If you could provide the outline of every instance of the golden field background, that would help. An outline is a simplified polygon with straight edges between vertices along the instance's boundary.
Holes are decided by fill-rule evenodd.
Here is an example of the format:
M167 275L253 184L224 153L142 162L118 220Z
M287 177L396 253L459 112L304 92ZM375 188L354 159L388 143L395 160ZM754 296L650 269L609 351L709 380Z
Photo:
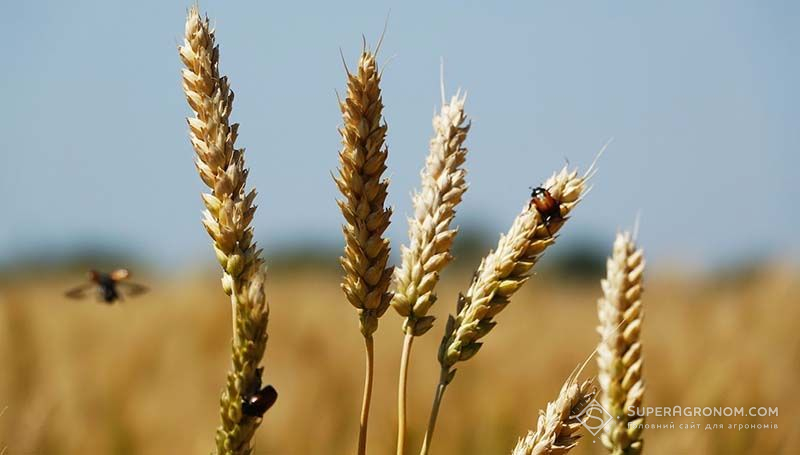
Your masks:
M212 449L219 395L229 363L229 306L214 272L180 274L164 277L136 276L153 289L147 295L112 306L64 299L61 292L83 277L79 272L40 277L25 275L5 276L0 283L0 412L0 450L7 445L6 454L148 454L207 453ZM647 391L644 402L651 406L779 406L778 418L650 418L649 423L675 423L676 429L645 430L647 454L702 453L795 453L800 444L798 425L800 399L795 393L800 377L800 338L798 334L800 274L792 267L775 264L752 268L731 277L685 274L663 270L646 275L644 344ZM520 290L477 356L461 367L445 398L432 451L443 454L508 454L518 438L535 425L538 411L555 396L566 375L592 351L597 341L595 303L601 289L597 281L574 281L544 269ZM265 379L279 390L279 401L265 417L256 441L256 454L354 453L363 376L363 349L355 313L340 293L338 269L333 265L324 269L271 267L267 291L271 307ZM469 271L455 269L445 272L433 311L439 318L433 330L415 344L410 373L410 447L418 447L438 374L435 354L446 313L453 310L456 293L469 283ZM393 454L397 376L401 338L400 318L390 309L381 321L376 340L376 379L368 445L372 454ZM778 430L679 430L678 424L687 423L778 423ZM575 454L604 453L586 431ZM586 373L595 374L593 362Z

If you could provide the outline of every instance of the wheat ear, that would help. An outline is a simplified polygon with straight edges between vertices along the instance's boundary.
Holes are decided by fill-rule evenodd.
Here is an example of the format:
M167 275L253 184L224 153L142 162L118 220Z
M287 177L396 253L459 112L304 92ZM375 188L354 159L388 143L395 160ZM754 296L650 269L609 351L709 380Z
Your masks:
M643 317L643 310L641 298L643 273L645 264L643 250L637 248L630 232L617 234L614 244L612 256L607 260L607 277L601 281L603 297L598 300L598 314L600 323L597 330L602 339L598 351L598 379L601 390L601 404L615 418L603 429L602 442L613 455L632 455L641 453L643 446L642 432L644 417L629 416L627 410L632 407L641 408L645 389L642 373L642 351L640 336Z
M366 438L372 387L374 358L373 347L373 334L378 326L378 320L388 309L392 296L388 290L394 268L387 266L390 251L389 242L383 235L390 222L392 210L384 206L389 180L382 178L388 153L384 144L387 128L382 116L383 107L380 86L380 78L375 55L366 48L362 51L355 74L347 72L347 96L339 103L343 118L343 126L339 129L342 139L342 147L339 157L339 175L334 179L344 198L337 201L346 222L344 226L345 250L340 262L345 272L341 286L347 299L357 310L366 350L366 374L359 435L358 454L364 454L366 450Z
M414 217L409 220L409 246L401 247L402 263L395 273L395 290L392 306L404 319L403 332L419 337L431 328L434 318L426 314L436 299L434 289L439 280L440 273L452 259L450 249L458 230L449 227L455 215L455 209L467 188L465 180L466 171L462 168L468 150L463 147L469 128L464 111L465 97L456 94L433 118L434 136L431 140L425 167L421 173L421 191L413 195Z
M441 366L440 377L421 454L428 453L441 401L446 387L453 379L456 372L455 365L459 362L468 360L476 354L482 345L479 340L489 333L496 324L494 317L508 305L511 297L529 278L531 270L546 249L555 242L555 236L579 201L592 170L583 175L565 168L550 177L543 185L560 205L560 217L552 218L545 224L535 206L528 203L514 221L509 231L501 237L496 248L483 259L466 294L459 295L456 315L448 318L443 339L440 345L438 357Z
M398 455L404 454L406 411L406 391L409 360L413 338L425 334L432 326L435 317L426 314L436 299L434 289L439 280L440 273L453 258L450 252L457 230L449 227L455 215L455 209L467 188L465 180L466 171L462 167L466 158L467 150L463 145L469 129L464 111L465 97L458 93L447 103L443 102L441 109L433 118L434 135L430 142L429 153L425 166L421 173L421 190L413 196L414 217L409 220L409 246L401 247L402 265L394 274L395 291L392 305L399 314L405 317L403 326L404 336L398 390Z
M254 202L255 191L245 192L247 173L244 163L244 150L235 148L238 125L229 123L233 97L226 78L219 75L219 52L208 18L202 19L197 8L192 6L188 12L183 46L179 46L179 53L185 67L182 72L183 87L188 103L196 115L188 119L190 139L197 156L195 162L201 178L211 191L202 195L205 206L203 223L212 239L217 258L223 270L222 288L230 296L233 325L232 364L220 401L221 424L216 433L217 453L222 454L249 454L252 450L252 438L261 420L261 415L244 415L242 408L243 399L259 393L262 369L258 368L263 356L267 340L268 307L265 299L263 262L254 242L251 223L255 210Z
M556 400L548 403L545 411L540 411L536 431L529 431L527 435L519 441L511 454L516 455L556 455L566 453L577 445L580 436L577 432L580 428L581 424L578 417L595 396L596 392L592 385L591 379L581 383L577 383L577 372L573 372L562 387Z

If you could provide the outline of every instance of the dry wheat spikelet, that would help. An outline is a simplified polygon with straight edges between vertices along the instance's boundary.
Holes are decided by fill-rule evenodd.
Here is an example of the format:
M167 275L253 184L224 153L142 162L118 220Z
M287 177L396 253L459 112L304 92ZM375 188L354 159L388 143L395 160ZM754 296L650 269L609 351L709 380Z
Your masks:
M458 93L447 103L443 103L440 112L433 117L434 136L431 140L425 167L421 173L422 189L413 196L414 217L409 220L409 247L402 246L402 264L395 274L395 294L391 304L399 314L405 317L404 332L419 337L432 327L434 317L426 314L436 299L434 291L441 272L452 259L450 249L458 229L451 229L450 225L455 215L455 209L467 188L465 180L466 171L461 167L465 162L467 150L463 145L470 127L464 112L465 97Z
M590 379L578 384L577 379L578 371L570 375L562 387L556 400L547 404L545 411L540 411L536 431L529 431L527 435L519 441L511 455L543 455L547 454L556 455L566 453L577 445L580 437L578 433L581 424L577 417L581 414L594 397L596 392Z
M455 374L454 365L475 355L482 345L479 341L497 324L492 319L509 304L511 296L530 278L531 270L546 249L555 242L555 236L580 199L593 168L583 175L579 175L577 170L569 171L566 166L549 178L543 185L560 204L561 218L551 220L547 226L541 221L541 217L535 207L527 205L514 221L509 231L500 237L497 247L483 259L466 294L459 295L456 316L449 317L439 352L439 360L446 374L446 383L450 382Z
M348 301L358 310L361 332L366 337L371 337L378 325L378 320L388 309L392 296L388 290L394 268L387 266L390 251L389 242L383 235L389 224L392 211L384 205L387 194L388 179L383 179L388 151L384 144L387 128L382 116L383 104L379 85L381 76L373 53L364 48L359 59L357 71L353 73L347 72L347 93L345 99L339 102L343 118L343 126L339 129L342 139L342 148L339 154L339 173L335 181L344 198L337 202L346 221L343 230L346 246L340 261L345 273L341 286Z
M602 441L611 454L618 455L629 455L640 454L643 448L642 429L645 417L629 416L627 410L631 407L641 408L645 389L642 373L642 349L640 340L643 312L641 297L643 289L642 282L645 263L642 249L638 249L630 232L616 234L612 255L607 261L607 277L600 282L604 293L597 305L600 324L597 329L602 339L598 349L598 380L601 390L601 404L614 418L603 430Z
M203 196L205 207L203 223L212 239L217 258L223 270L222 287L231 300L233 325L232 364L220 401L221 424L216 433L217 452L221 454L249 454L252 450L252 438L260 422L260 418L243 415L241 405L243 396L254 393L260 383L258 368L263 356L267 340L268 307L265 299L263 262L253 240L251 222L256 208L253 204L256 191L244 192L248 172L244 164L244 150L235 148L238 125L229 123L233 100L227 79L219 74L219 52L208 18L202 19L196 6L188 10L183 46L179 46L179 54L185 66L182 72L183 89L195 117L189 118L190 139L197 156L195 162L201 178L211 191Z

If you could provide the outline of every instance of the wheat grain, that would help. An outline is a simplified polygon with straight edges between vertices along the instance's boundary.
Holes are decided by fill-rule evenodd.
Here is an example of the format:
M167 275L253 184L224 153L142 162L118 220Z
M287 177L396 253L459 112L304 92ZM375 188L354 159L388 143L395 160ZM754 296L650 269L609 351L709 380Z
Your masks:
M601 404L614 418L603 430L602 441L611 454L618 455L632 455L641 453L643 446L642 432L644 417L629 416L627 410L631 407L641 408L645 389L642 373L642 349L640 339L643 311L641 298L644 263L643 250L637 248L630 233L626 232L617 234L614 244L612 256L607 260L607 277L601 281L603 295L597 305L600 324L597 330L602 338L598 351L598 379L601 389Z
M347 72L347 96L339 102L344 124L339 131L342 138L342 148L339 154L339 174L335 181L344 198L337 201L346 222L343 228L345 240L345 249L340 261L345 272L341 286L348 301L357 309L361 331L364 337L366 353L366 368L364 394L359 431L358 453L363 455L366 451L366 439L371 399L374 363L373 333L377 330L379 319L389 307L392 295L388 290L394 268L387 265L390 251L389 242L383 235L390 222L392 210L383 206L387 195L388 179L382 179L388 152L384 142L387 128L382 116L383 107L380 86L380 73L377 67L376 56L365 47L362 51L355 74Z
M203 224L212 238L217 258L223 270L222 285L231 302L233 327L232 366L227 376L227 384L220 398L221 425L217 431L216 439L217 451L221 454L249 454L252 449L252 438L261 420L261 416L247 416L242 413L242 398L258 391L261 381L259 364L263 356L267 340L268 307L265 300L263 262L254 242L251 223L255 210L255 191L245 192L247 173L244 163L244 150L235 148L238 125L228 123L234 97L226 78L219 75L219 53L214 34L207 18L201 19L197 6L188 11L183 45L179 47L179 54L186 68L182 72L183 87L187 100L196 116L188 119L190 139L197 156L195 161L201 179L212 191L203 195L205 207Z
M413 196L414 217L409 220L409 246L401 248L402 264L395 274L395 292L392 305L399 314L405 317L403 331L417 337L429 331L435 317L426 314L436 299L435 288L441 272L452 259L450 250L457 231L449 227L455 215L455 209L467 188L465 180L466 171L462 167L468 150L463 147L469 128L464 110L465 97L457 94L433 117L434 136L430 142L430 150L425 167L421 173L422 189Z
M578 384L576 369L569 377L562 387L556 400L547 404L545 411L540 411L536 431L529 431L527 435L519 441L511 454L516 455L556 455L566 453L577 445L580 436L577 432L580 428L581 424L577 417L581 414L597 393L591 385L591 379Z

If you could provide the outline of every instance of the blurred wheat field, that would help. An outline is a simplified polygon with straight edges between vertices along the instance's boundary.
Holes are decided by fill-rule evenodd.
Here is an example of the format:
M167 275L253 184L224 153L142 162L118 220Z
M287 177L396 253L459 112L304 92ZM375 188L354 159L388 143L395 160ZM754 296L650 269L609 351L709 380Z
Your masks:
M149 294L114 306L64 300L61 292L74 283L73 277L3 280L0 289L0 359L3 370L0 380L0 449L6 445L8 454L116 453L120 454L207 453L213 445L213 434L218 422L218 398L229 362L230 308L214 272L139 278L153 289ZM675 422L676 428L645 430L645 450L652 454L693 453L793 453L800 442L797 425L800 400L789 392L800 379L800 338L797 334L799 273L791 267L775 265L757 270L745 280L713 280L662 272L646 277L644 343L646 389L645 406L779 406L780 416L765 418L649 417L648 424ZM556 394L565 376L593 350L598 341L595 305L601 289L596 281L573 283L544 272L536 274L499 319L504 322L490 334L483 354L463 366L444 401L432 452L446 454L510 453L519 436L535 426L538 411ZM265 417L254 446L256 454L354 453L363 369L362 341L352 309L341 294L337 269L331 265L330 273L313 269L271 270L267 282L271 312L264 378L279 390L279 401ZM454 311L456 294L469 283L469 274L455 269L445 273L439 288L440 302L432 309L438 320L430 335L419 339L409 378L409 452L413 453L420 444L438 374L436 352L447 311ZM400 317L389 311L376 334L376 380L369 448L373 454L393 453L395 441L397 374L402 337ZM678 430L678 423L777 423L778 430ZM586 432L574 453L603 453L601 444Z

